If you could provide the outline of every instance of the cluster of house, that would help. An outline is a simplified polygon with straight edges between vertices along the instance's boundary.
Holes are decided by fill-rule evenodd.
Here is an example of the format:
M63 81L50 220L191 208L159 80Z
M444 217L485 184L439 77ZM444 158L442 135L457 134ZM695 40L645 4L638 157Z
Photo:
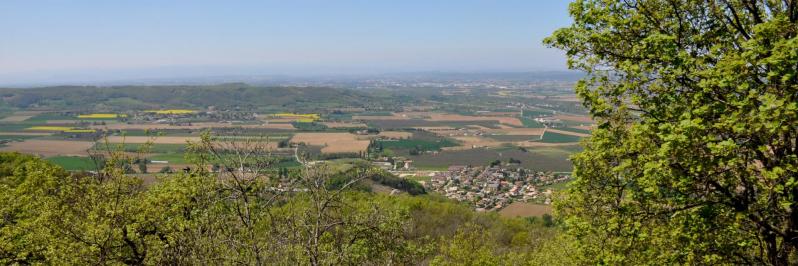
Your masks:
M499 165L490 167L452 166L446 171L435 174L430 181L423 184L429 189L442 194L449 198L464 202L470 202L477 211L496 210L502 209L513 202L537 202L550 205L552 192L549 188L541 191L541 187L568 181L571 176L544 172L538 172L522 168L509 168Z

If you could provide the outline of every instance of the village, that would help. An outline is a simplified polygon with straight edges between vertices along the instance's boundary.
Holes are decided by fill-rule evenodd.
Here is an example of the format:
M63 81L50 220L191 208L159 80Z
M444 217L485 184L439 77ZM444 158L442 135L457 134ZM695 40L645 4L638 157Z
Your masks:
M515 168L497 165L483 167L461 166L450 166L447 171L439 172L434 175L429 182L424 182L425 187L446 196L448 198L463 202L470 202L477 211L499 210L514 202L533 202L542 203L547 205L551 204L552 189L543 187L566 182L570 179L570 175L556 174L549 172L538 172L522 168Z

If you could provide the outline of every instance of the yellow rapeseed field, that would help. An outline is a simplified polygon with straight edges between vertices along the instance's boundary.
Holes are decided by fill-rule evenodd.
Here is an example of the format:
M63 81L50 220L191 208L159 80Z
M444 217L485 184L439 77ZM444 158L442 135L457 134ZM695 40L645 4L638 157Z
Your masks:
M296 118L298 122L312 122L320 119L320 115L318 114L307 114L285 113L278 113L273 115L273 116L281 118Z
M26 130L43 131L65 131L73 129L71 127L53 126L34 126L26 128Z

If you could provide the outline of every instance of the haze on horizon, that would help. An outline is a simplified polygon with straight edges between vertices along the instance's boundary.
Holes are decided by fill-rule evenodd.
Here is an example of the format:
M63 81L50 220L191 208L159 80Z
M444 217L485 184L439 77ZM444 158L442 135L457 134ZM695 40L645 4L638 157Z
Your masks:
M231 75L314 75L369 74L425 71L474 72L565 70L565 58L562 52L542 46L541 40L557 28L568 25L567 1L478 1L474 0L408 1L310 1L152 1L0 1L0 30L4 34L0 46L0 84L55 82L71 83L101 80Z

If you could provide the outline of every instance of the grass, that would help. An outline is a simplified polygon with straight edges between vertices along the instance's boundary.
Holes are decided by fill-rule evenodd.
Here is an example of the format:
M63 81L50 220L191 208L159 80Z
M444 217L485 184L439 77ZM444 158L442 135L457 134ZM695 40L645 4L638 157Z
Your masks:
M75 171L85 170L86 171L96 170L96 166L93 160L87 157L65 156L57 156L48 158L46 160L51 162L62 167L66 170Z
M148 158L149 160L162 161L167 161L171 164L180 164L187 163L184 157L184 153L165 153L163 154L157 154Z
M436 141L427 140L409 139L405 139L401 140L396 140L390 141L384 140L378 141L384 148L389 149L417 149L425 151L430 151L439 150L443 147L451 147L456 146L459 144L449 139L443 139Z
M545 132L541 140L541 142L548 143L564 143L577 142L581 139L580 137L562 134L550 132Z

